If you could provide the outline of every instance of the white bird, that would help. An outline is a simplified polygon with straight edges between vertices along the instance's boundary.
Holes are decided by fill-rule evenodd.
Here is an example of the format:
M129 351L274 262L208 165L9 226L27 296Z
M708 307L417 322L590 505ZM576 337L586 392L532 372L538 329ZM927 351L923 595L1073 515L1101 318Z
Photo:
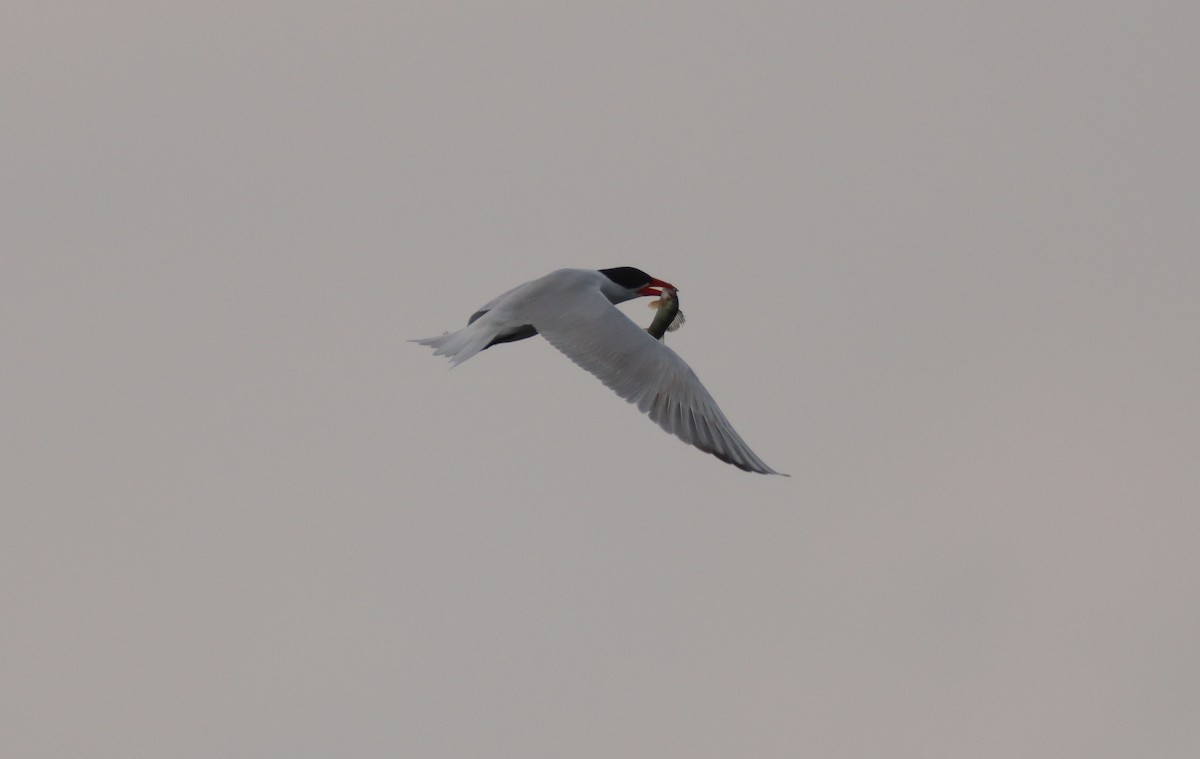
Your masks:
M433 348L456 366L492 345L524 339L540 334L565 355L679 439L743 470L766 474L780 474L764 463L738 435L692 369L670 348L639 327L614 305L641 296L661 296L663 288L677 289L631 266L599 270L562 269L518 286L494 298L471 315L467 326L459 331L413 341Z

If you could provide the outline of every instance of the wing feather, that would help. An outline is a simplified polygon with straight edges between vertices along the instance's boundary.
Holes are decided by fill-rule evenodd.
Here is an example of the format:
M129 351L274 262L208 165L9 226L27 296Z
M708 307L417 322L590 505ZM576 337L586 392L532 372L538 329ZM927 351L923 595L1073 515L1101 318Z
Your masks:
M614 306L597 289L566 288L556 292L542 292L542 297L529 299L521 316L556 348L624 399L633 404L666 431L693 446L743 470L767 474L779 474L759 458L736 432L690 366L671 349L645 332Z

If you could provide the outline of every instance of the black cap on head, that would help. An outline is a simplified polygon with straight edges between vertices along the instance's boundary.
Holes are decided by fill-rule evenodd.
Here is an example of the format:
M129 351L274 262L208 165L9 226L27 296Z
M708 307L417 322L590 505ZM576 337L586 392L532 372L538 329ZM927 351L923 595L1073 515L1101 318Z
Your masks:
M615 268L603 269L599 271L617 284L630 290L636 290L648 286L654 278L644 272L634 267L617 267Z

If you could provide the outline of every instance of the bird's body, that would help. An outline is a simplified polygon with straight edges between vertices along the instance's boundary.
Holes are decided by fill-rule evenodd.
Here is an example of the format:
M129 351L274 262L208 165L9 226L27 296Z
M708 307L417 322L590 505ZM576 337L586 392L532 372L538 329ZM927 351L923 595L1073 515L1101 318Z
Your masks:
M627 318L614 304L645 295L662 295L662 288L676 289L630 266L603 270L561 269L506 291L476 311L460 331L414 341L435 348L435 355L446 355L455 366L489 347L542 334L551 344L669 432L692 445L746 471L779 475L756 456L738 435L690 367L675 352Z

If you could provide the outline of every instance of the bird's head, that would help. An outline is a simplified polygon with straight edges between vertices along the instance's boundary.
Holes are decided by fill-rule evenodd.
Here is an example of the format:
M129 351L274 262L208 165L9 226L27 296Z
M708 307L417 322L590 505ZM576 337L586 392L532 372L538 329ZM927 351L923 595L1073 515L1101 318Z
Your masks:
M612 302L616 303L642 296L662 296L662 288L678 289L669 283L655 278L634 267L617 267L599 270L606 280L601 283L601 289Z

